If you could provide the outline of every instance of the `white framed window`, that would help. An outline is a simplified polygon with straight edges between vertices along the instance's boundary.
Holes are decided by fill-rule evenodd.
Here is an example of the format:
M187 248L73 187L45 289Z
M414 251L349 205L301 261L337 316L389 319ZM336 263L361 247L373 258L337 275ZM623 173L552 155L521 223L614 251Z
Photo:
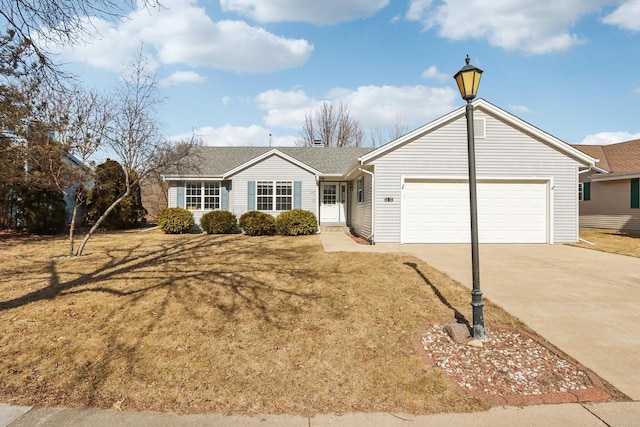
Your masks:
M364 203L365 199L364 194L364 177L362 177L357 180L357 199L358 203Z
M278 181L275 183L276 187L276 192L275 203L277 211L291 210L293 206L293 183L289 181Z
M187 210L213 210L220 209L220 182L187 182L185 189L185 205Z
M261 211L280 211L291 210L293 207L293 181L256 181L256 210Z

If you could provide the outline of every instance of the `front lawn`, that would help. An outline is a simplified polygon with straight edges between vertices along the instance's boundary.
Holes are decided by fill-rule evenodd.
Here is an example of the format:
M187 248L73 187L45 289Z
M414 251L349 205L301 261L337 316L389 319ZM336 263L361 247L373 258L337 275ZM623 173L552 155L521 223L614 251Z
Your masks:
M589 243L581 241L575 244L576 246L629 256L640 257L640 236L624 234L619 232L608 230L598 230L580 229L580 238L589 242Z
M246 414L265 413L311 414L357 411L403 412L417 414L485 409L487 404L462 392L439 370L426 365L417 351L418 336L428 323L452 320L453 312L447 303L471 320L470 293L448 277L406 254L324 253L317 235L298 238L195 235L168 235L153 232L96 235L90 242L82 259L57 258L66 253L67 243L64 238L25 237L0 239L0 402L24 405L115 407L131 410L174 411L180 413L213 412ZM516 320L489 303L485 310L487 323L517 324Z

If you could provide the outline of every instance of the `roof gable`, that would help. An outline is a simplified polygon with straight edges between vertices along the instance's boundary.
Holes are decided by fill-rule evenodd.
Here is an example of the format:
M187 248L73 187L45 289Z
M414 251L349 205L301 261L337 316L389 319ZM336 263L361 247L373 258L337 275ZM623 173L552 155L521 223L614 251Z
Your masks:
M520 131L528 134L570 157L586 166L593 166L595 161L592 157L551 135L517 117L482 99L477 99L472 102L474 109L480 110L501 120ZM463 106L423 126L396 139L361 157L360 162L364 164L416 139L460 118L465 116L467 107Z
M281 158L294 164L306 170L311 173L317 175L321 173L319 171L300 161L274 148L242 164L223 174L223 179L226 179L233 175L258 163L272 156L276 156Z

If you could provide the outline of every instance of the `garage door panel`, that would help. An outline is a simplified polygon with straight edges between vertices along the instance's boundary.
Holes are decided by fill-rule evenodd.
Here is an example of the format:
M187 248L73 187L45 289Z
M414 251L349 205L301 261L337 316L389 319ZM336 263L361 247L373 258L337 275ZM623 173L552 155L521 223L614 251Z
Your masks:
M478 205L478 231L480 243L547 243L547 196L546 183L538 182L479 182L477 187ZM403 243L468 243L470 239L468 183L461 182L409 181L404 184L401 228Z

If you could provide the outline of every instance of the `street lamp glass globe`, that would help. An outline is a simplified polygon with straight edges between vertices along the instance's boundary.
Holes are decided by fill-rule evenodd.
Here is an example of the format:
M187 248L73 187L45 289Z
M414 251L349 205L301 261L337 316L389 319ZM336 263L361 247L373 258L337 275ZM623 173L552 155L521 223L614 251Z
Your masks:
M461 95L464 100L469 101L473 100L476 96L483 71L480 69L470 64L470 59L467 54L466 65L459 71L454 76Z

